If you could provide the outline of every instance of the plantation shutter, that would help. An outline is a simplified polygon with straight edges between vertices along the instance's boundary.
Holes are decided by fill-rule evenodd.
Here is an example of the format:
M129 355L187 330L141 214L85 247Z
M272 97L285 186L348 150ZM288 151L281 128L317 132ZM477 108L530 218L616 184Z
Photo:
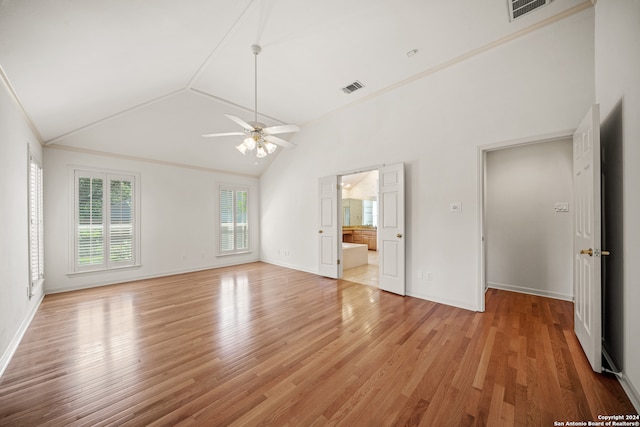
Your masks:
M236 250L248 250L248 205L248 190L239 190L235 192L236 199L235 208L236 227L235 232Z
M29 155L29 162L29 251L30 257L29 261L30 265L30 295L38 282L44 279L44 269L43 220L43 170L38 160L33 155Z
M75 258L74 271L100 270L135 265L137 249L136 242L135 175L120 175L95 171L75 170L75 177Z
M91 267L106 266L104 243L104 211L103 213L104 180L102 177L86 176L78 176L77 181L77 221L76 225L77 257L77 266L81 268L84 267Z
M133 192L133 184L131 180L123 177L118 177L110 180L109 252L109 263L131 263L134 259L133 245L134 231L133 204L132 196Z
M223 252L233 251L235 246L234 241L233 204L234 193L232 189L220 188L220 251Z
M248 201L248 189L244 188L228 187L221 186L219 193L220 208L219 249L221 254L247 251L249 247Z

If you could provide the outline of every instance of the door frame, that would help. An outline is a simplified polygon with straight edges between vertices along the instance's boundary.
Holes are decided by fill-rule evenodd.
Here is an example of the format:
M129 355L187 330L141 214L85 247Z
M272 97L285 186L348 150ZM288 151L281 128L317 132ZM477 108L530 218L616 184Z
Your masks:
M563 139L572 139L575 129L565 130L546 134L482 145L477 147L478 183L478 212L477 210L479 230L477 243L479 256L478 269L478 281L476 291L476 303L477 311L481 312L485 311L486 275L486 254L484 236L485 238L485 194L486 172L486 157L488 152L503 149L538 143L550 142Z
M385 166L384 164L380 164L372 166L366 167L335 173L338 178L338 185L340 185L342 181L342 177L344 176L367 172L375 171L376 169L379 173L381 168ZM340 197L337 204L338 227L341 232L343 225L343 213L342 198ZM338 241L338 259L343 260L342 237ZM343 271L341 268L340 270L338 279L342 279L343 275Z

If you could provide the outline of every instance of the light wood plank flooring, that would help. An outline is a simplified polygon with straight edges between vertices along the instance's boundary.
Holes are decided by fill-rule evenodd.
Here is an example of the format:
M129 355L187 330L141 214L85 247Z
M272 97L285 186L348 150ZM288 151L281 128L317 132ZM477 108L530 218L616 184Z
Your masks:
M262 263L244 265L47 296L0 382L0 425L17 426L173 425L240 426L271 425L309 426L462 425L553 425L554 421L594 421L598 415L636 413L615 378L592 373L572 331L572 305L568 302L490 289L485 313L476 313L409 297L401 297L347 281L338 281Z

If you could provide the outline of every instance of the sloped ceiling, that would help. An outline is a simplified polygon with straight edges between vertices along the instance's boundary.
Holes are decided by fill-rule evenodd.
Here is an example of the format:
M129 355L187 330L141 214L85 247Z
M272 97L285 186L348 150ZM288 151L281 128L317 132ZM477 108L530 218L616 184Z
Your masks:
M267 124L296 123L303 127L299 134L283 136L295 143L304 143L304 124L415 77L482 50L499 41L591 4L582 0L558 0L514 22L509 22L505 0L321 0L28 0L0 0L0 65L32 124L45 144L137 157L259 176L274 156L263 159L242 155L233 148L240 142L236 136L205 140L200 134L241 130L222 114L233 114L252 121L254 97L254 66L250 46L256 42L264 48L258 59L258 118ZM357 79L366 87L347 96L340 89ZM417 48L417 53L409 58L406 53Z

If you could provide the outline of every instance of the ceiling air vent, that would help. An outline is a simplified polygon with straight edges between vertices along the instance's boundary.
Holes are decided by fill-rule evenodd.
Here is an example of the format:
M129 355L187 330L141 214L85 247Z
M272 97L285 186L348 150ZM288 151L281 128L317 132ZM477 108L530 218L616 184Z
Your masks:
M354 81L354 82L342 88L342 91L347 94L349 94L364 87L362 83L358 81Z
M509 8L509 16L511 21L550 3L553 0L507 0Z

